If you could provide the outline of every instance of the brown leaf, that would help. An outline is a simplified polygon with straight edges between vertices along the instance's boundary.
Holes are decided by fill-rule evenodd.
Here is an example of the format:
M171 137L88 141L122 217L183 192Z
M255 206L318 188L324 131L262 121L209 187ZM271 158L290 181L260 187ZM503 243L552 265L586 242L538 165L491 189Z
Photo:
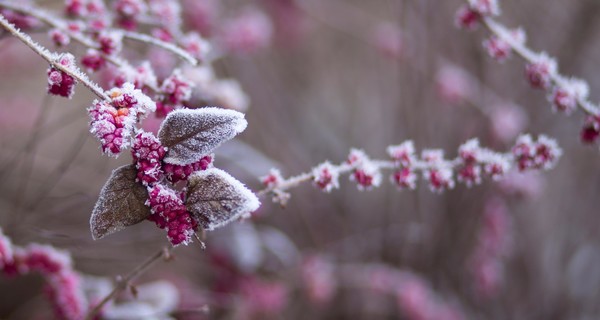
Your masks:
M257 197L240 182L224 171L216 168L195 172L188 180L186 206L188 210L199 222L205 229L210 230L227 224L258 209L260 203Z
M222 143L232 138L246 128L247 123L243 114L236 111L210 107L212 108L190 109L180 109L171 112L163 122L158 133L158 137L162 144L170 149L169 150L164 160L165 162L178 165L184 165L198 161L204 156L208 154Z
M107 235L121 230L127 227L144 221L151 213L149 208L145 205L148 195L145 187L136 181L136 177L137 171L134 165L127 165L113 170L111 176L101 190L100 195L93 210L90 222L90 226L94 240L99 239Z

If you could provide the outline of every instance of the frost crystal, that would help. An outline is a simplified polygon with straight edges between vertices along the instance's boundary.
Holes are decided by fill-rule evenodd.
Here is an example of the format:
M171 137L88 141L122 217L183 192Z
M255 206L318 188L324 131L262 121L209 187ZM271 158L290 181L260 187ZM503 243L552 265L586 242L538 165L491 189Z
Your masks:
M258 198L240 182L224 171L215 168L211 168L204 171L199 171L193 174L188 180L186 207L205 229L210 230L223 226L242 217L246 217L256 210L260 205Z

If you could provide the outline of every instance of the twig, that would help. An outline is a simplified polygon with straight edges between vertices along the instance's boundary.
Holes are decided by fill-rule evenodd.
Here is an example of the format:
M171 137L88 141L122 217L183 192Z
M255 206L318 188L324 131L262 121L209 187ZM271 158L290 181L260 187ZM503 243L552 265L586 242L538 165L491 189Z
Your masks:
M7 20L4 16L0 14L0 25L18 39L29 47L56 69L61 71L76 79L100 98L104 100L110 100L108 96L104 92L104 90L90 80L84 73L77 69L73 70L61 64L56 61L56 54L51 53L45 48L41 46L31 39L31 37L22 32Z
M145 261L134 269L126 276L118 280L115 286L111 292L106 296L88 313L85 319L88 320L94 319L94 318L102 309L106 304L116 297L117 293L118 294L127 288L132 280L142 274L153 265L162 258L166 259L170 258L170 254L173 249L172 247L166 247L161 249L155 253Z
M182 59L196 67L198 63L197 59L196 59L187 52L179 47L170 43L161 40L147 35L135 32L128 31L123 33L123 37L128 39L133 40L140 42L151 44L171 52Z

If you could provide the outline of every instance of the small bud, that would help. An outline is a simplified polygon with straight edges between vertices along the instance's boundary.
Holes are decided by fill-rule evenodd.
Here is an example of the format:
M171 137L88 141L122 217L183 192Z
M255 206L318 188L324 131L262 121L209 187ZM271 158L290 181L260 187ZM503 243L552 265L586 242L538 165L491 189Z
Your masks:
M272 189L277 187L284 179L278 169L272 168L267 175L260 178L261 181L264 186Z
M526 67L526 75L529 82L532 88L541 89L546 89L551 85L552 77L556 75L557 71L557 61L550 57L545 53L540 53L536 58L534 62L530 63Z
M338 179L339 177L339 173L337 169L332 164L328 162L324 162L313 169L312 173L313 175L313 183L320 189L326 192L330 192L333 188L339 188L339 183Z

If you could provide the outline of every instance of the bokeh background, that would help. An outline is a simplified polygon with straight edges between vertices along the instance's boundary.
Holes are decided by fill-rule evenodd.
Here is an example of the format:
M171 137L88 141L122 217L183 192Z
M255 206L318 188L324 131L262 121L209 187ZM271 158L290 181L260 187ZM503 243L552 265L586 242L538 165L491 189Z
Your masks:
M381 187L369 191L358 191L354 183L342 176L340 189L326 194L307 184L291 190L292 197L285 209L265 198L254 218L208 233L204 251L197 243L175 249L175 260L154 266L138 283L164 279L176 285L182 297L175 317L194 319L422 319L410 308L437 308L436 319L449 319L462 313L466 319L596 319L600 313L600 220L598 216L600 177L599 148L580 143L581 113L568 117L552 112L544 92L530 89L524 78L523 62L516 56L501 65L488 57L481 44L488 35L482 28L471 33L454 27L454 14L461 0L334 0L324 1L266 0L242 1L184 0L186 28L195 29L215 41L229 20L251 8L264 14L270 26L262 43L247 52L230 52L215 62L215 69L221 77L237 79L250 101L246 114L250 126L243 134L216 151L216 164L255 190L262 189L259 178L275 166L286 176L301 173L326 160L338 163L345 159L351 146L361 148L374 158L386 158L385 147L412 139L418 149L441 148L452 158L460 144L473 136L494 149L506 150L520 131L555 137L565 152L555 169L538 175L512 176L505 184L487 181L471 189L462 184L442 194L433 194L422 179L416 191L399 191L386 179ZM0 225L16 244L48 243L71 252L78 271L107 278L126 273L167 242L164 233L148 221L98 241L91 240L88 219L100 189L113 169L132 160L126 153L116 160L102 155L97 142L89 133L86 108L94 97L81 86L72 100L46 96L45 62L16 40L5 35L0 40ZM502 0L500 21L526 30L530 47L558 57L561 72L589 80L592 100L597 99L600 79L597 67L600 54L600 2L593 0ZM0 318L24 319L43 309L39 279L30 278L0 279ZM489 224L505 247L488 267L472 263ZM131 46L130 60L150 59L155 65L171 65L173 59L159 49ZM49 8L60 8L61 1L35 1ZM42 30L33 37L53 49ZM73 46L68 50L81 55L84 49Z

